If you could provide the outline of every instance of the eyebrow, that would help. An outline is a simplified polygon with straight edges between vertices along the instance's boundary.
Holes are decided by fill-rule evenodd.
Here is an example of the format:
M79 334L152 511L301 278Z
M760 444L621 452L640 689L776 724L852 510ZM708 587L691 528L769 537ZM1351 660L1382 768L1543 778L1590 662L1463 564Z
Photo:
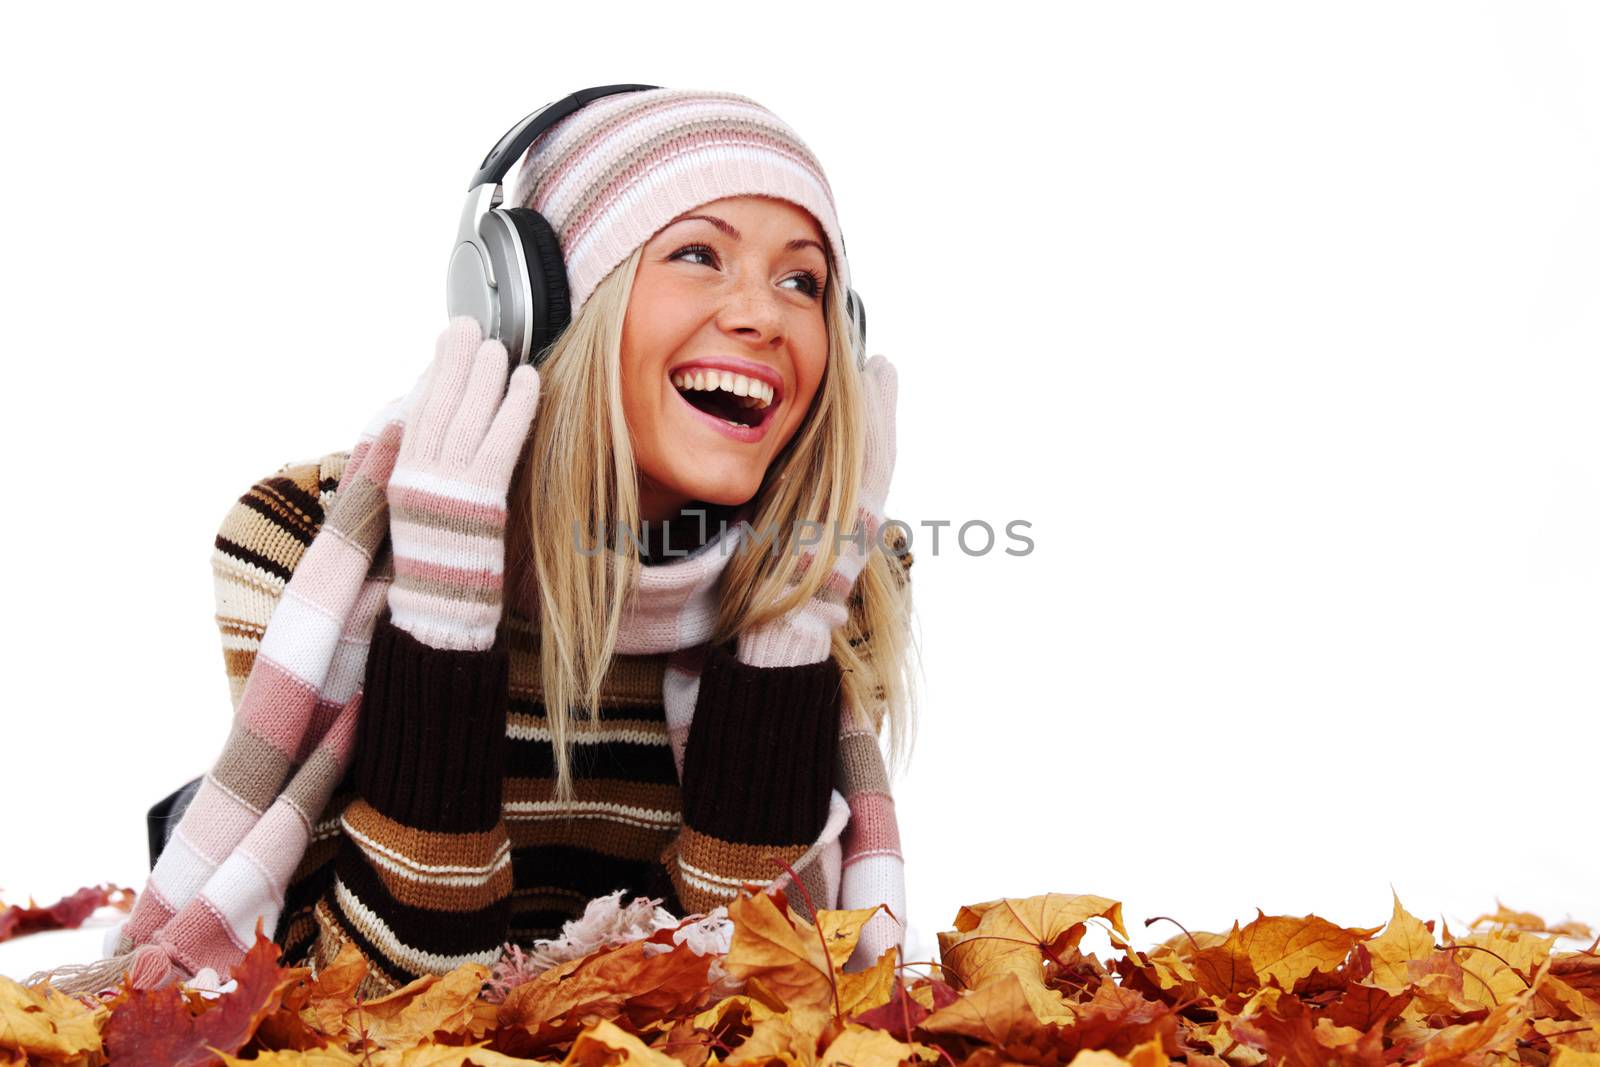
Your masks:
M688 220L697 219L709 222L733 240L740 240L742 235L738 229L719 217L701 214L686 214L674 219L669 225ZM809 238L795 238L787 242L784 246L785 251L797 250L808 246L815 248L826 257L826 249L816 241Z

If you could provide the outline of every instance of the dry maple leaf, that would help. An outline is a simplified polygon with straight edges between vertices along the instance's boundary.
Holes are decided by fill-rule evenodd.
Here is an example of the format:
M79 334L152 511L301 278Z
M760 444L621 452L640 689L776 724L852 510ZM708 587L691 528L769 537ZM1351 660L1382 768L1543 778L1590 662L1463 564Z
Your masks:
M351 1037L364 1037L379 1048L406 1048L421 1044L440 1032L476 1038L484 1031L476 1006L489 971L483 964L467 963L446 974L424 976L381 998L361 1002L345 1015L343 1021L345 1034Z
M938 1053L933 1049L919 1044L902 1042L883 1031L848 1024L827 1047L818 1063L818 1067L896 1067L905 1062L929 1062L938 1060Z
M835 976L832 961L815 934L807 937L779 909L772 895L760 893L740 896L728 905L734 928L731 946L723 964L730 973L776 995L786 1007L835 1010Z
M112 906L125 913L130 910L136 895L134 890L109 884L82 888L48 906L39 907L30 899L28 906L0 905L0 941L44 931L77 928L101 906Z
M1248 947L1241 936L1241 930L1236 922L1222 943L1201 949L1187 959L1197 982L1206 993L1218 998L1247 994L1260 986L1260 980L1255 971Z
M1316 972L1330 971L1341 965L1354 946L1377 932L1378 928L1364 929L1346 929L1314 915L1302 917L1267 916L1258 909L1258 917L1241 931L1240 938L1255 974L1262 981L1272 981L1285 991L1292 991L1298 981Z
M678 1062L665 1054L646 1045L637 1038L608 1021L601 1021L578 1036L564 1062L567 1067L609 1067L620 1063L635 1067L679 1067Z
M0 976L0 1054L14 1051L29 1059L44 1061L72 1061L101 1050L100 1027L109 1013L104 1006L91 1007L46 985L30 989L9 978Z
M1587 941L1595 937L1594 931L1588 925L1569 919L1559 924L1549 924L1541 917L1532 913L1515 911L1496 900L1496 912L1479 915L1468 926L1474 929L1485 925L1518 930L1530 933L1545 933Z
M1364 946L1371 959L1372 972L1369 979L1373 985L1391 994L1399 994L1409 986L1412 980L1409 966L1412 962L1424 960L1435 951L1434 935L1426 925L1406 911L1395 893L1391 919L1379 937L1367 941Z
M202 1002L197 1013L175 985L152 991L126 989L114 1003L102 1033L107 1053L118 1067L192 1067L217 1062L216 1050L234 1054L252 1038L259 1023L277 1009L285 990L299 980L298 975L285 978L276 963L280 949L263 934L258 919L255 944L232 972L236 988L212 1002Z
M1006 898L961 908L955 918L955 931L938 934L942 961L960 985L976 986L1012 972L1024 979L1042 979L1045 956L1058 958L1079 943L1091 918L1103 918L1126 940L1120 903L1103 897L1052 893L1025 898Z

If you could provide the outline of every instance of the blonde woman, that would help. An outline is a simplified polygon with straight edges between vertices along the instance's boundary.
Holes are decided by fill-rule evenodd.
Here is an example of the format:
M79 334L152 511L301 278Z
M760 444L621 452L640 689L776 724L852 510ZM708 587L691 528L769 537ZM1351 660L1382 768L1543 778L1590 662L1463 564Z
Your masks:
M549 938L604 894L657 897L676 916L710 911L749 885L782 887L798 907L889 907L866 927L852 970L904 943L903 863L879 736L902 758L910 741L910 553L881 527L894 457L895 373L881 355L861 366L844 300L849 280L830 189L813 154L776 115L735 93L654 89L608 96L579 108L528 147L509 203L541 211L561 245L572 317L537 365L511 369L505 346L463 315L440 335L434 361L401 409L351 450L262 479L238 502L217 536L218 618L238 712L233 738L170 840L117 946L148 986L239 958L256 918L292 960L326 961L352 943L371 963L370 993ZM327 619L349 618L322 658L300 653L330 602ZM304 737L275 724L300 700ZM331 594L346 551L349 597ZM341 691L337 677L354 663L360 687Z

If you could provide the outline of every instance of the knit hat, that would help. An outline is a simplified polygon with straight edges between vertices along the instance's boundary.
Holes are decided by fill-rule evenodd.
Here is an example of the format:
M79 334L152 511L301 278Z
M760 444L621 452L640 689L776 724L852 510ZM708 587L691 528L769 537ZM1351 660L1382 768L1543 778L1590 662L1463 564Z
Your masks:
M763 195L787 200L812 213L832 250L832 265L840 293L848 291L849 277L831 189L816 157L787 124L753 100L735 93L664 88L619 93L594 100L557 123L527 148L508 206L534 208L550 223L564 252L573 318L606 275L676 216L713 200L740 195Z

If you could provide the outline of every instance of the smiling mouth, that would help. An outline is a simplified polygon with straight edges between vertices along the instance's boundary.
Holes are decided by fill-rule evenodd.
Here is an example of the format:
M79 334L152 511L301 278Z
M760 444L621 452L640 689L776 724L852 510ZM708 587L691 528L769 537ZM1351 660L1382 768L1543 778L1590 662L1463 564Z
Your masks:
M726 371L697 368L671 374L672 383L686 402L703 412L736 426L755 427L765 422L779 405L776 392L769 384Z

